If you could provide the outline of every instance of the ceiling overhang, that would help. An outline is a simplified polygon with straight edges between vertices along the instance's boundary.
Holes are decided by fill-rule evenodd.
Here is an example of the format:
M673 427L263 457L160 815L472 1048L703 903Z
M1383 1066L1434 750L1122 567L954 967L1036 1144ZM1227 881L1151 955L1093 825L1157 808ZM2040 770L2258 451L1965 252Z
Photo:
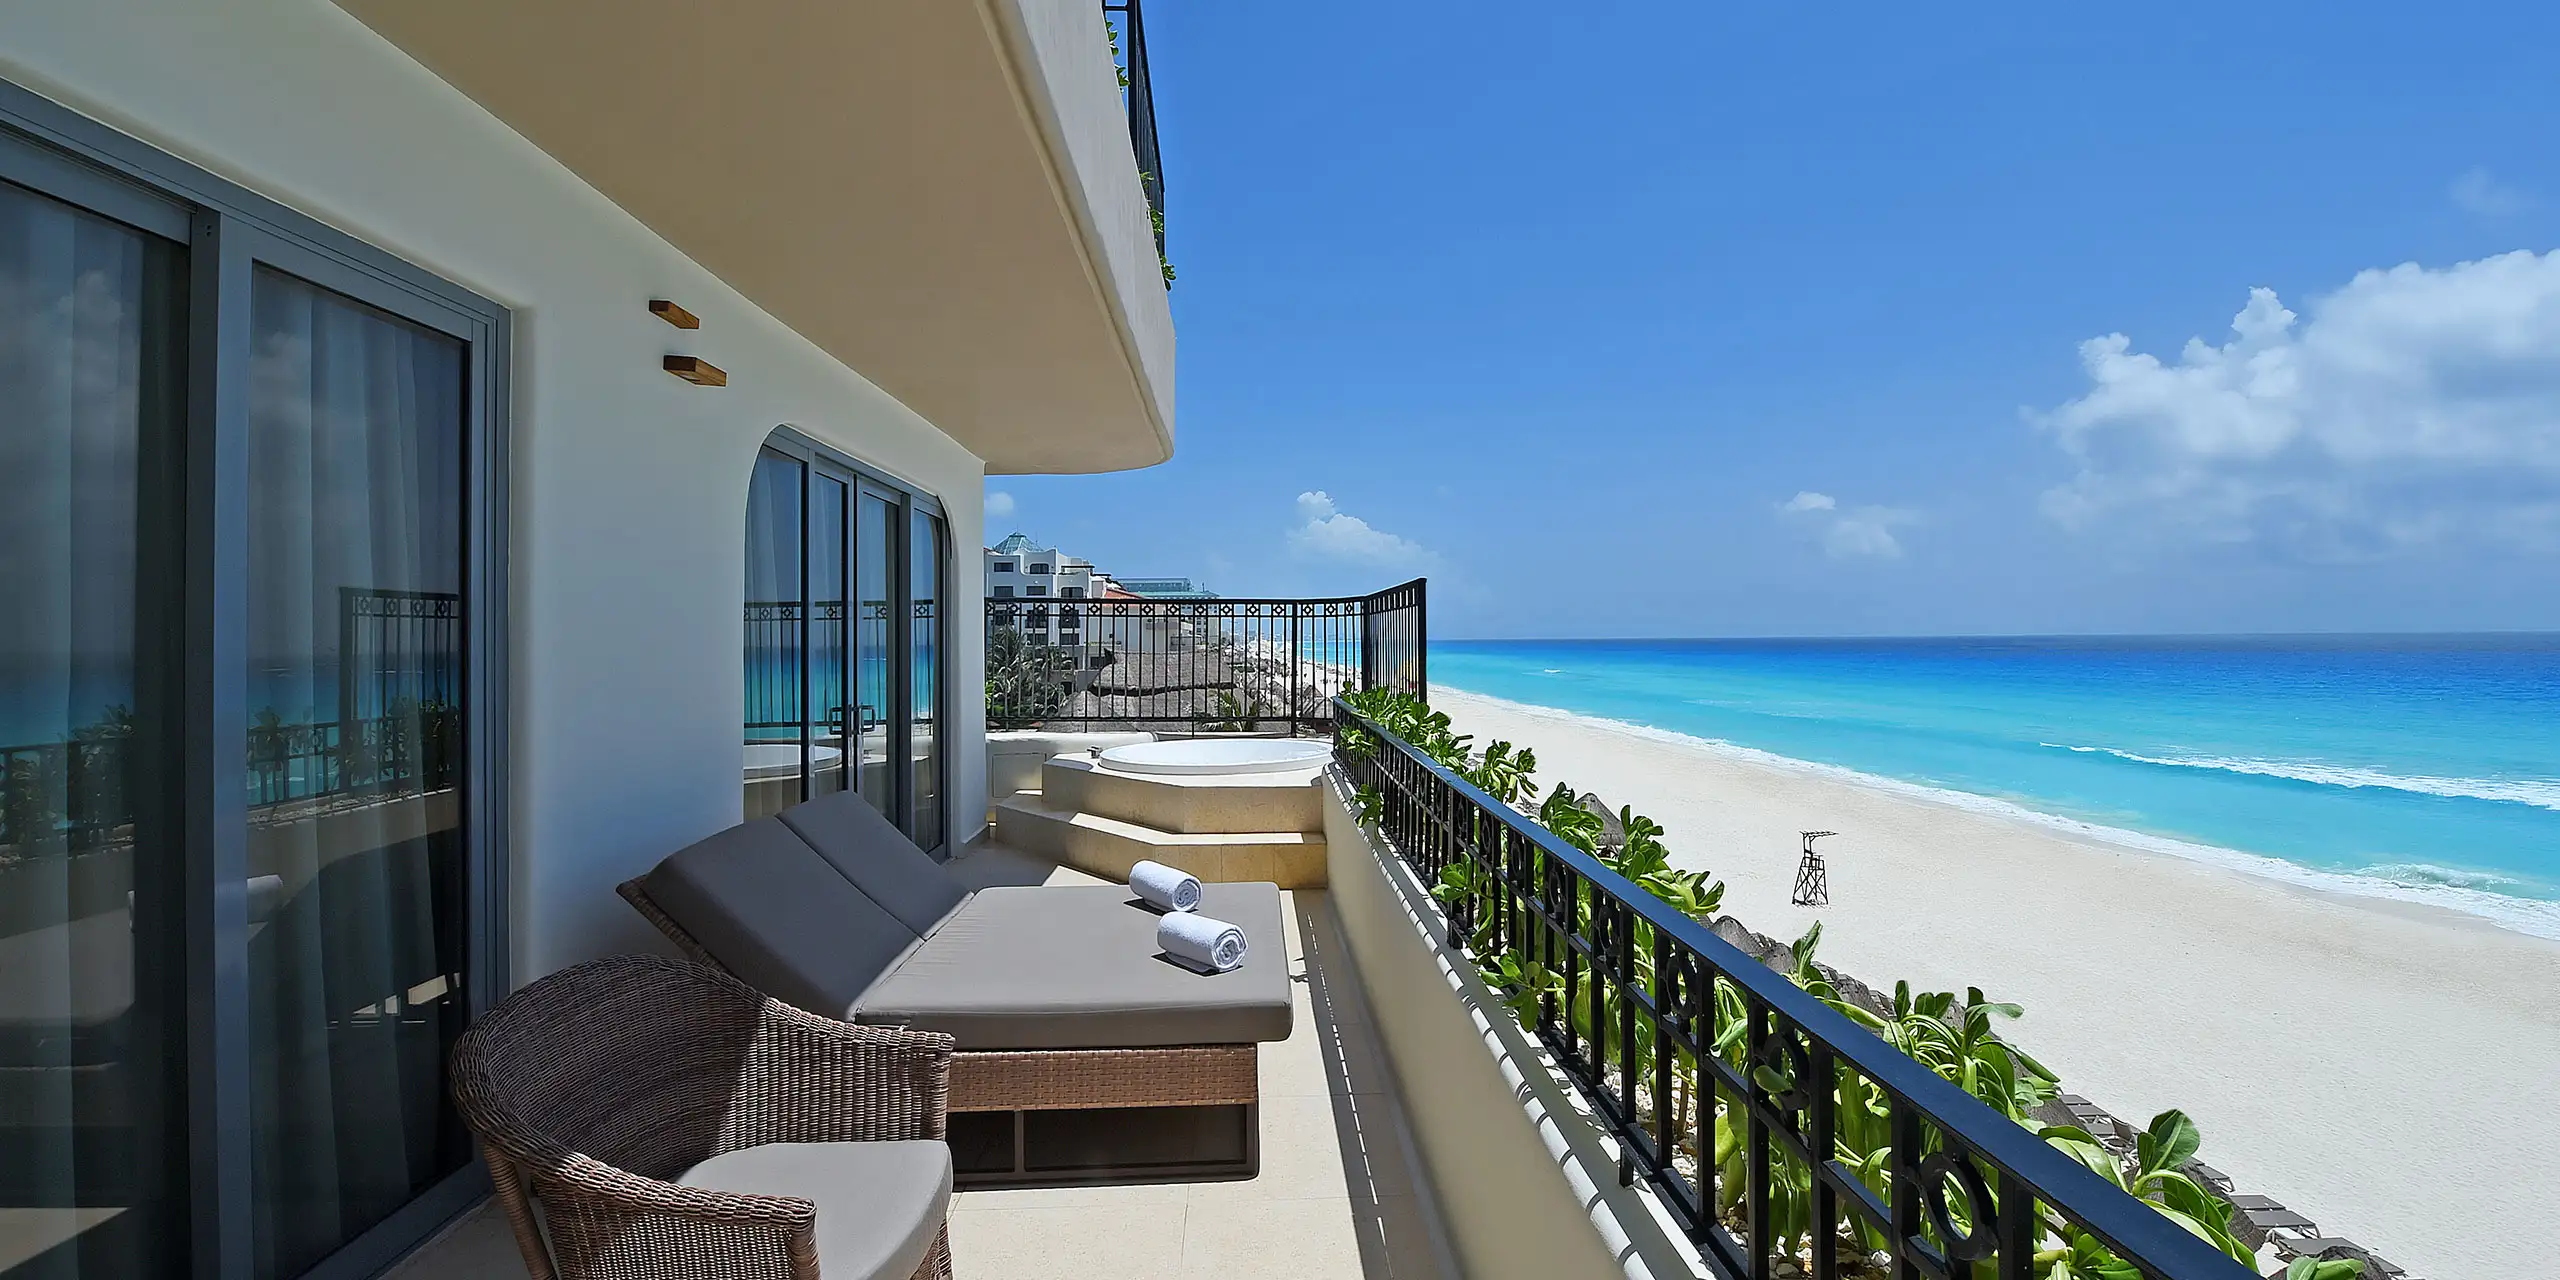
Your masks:
M907 405L1000 472L1093 472L1154 465L1172 452L1173 332L1098 5L1089 0L773 0L729 7L675 0L339 0L341 6L462 91L724 282Z

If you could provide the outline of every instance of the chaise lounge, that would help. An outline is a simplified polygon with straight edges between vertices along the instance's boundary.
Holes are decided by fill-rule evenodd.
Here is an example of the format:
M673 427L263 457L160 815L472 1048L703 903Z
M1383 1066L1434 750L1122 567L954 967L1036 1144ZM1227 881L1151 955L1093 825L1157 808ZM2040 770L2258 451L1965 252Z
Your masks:
M1253 1106L1258 1100L1257 1045L1289 1037L1292 1015L1278 887L1269 883L1206 884L1200 911L1241 926L1254 944L1240 969L1207 977L1172 963L1154 944L1157 917L1119 886L993 887L970 892L855 793L839 793L728 829L666 857L653 871L619 886L622 896L685 951L800 1009L845 1021L950 1034L956 1041L949 1106L952 1112L1028 1112L1151 1107Z

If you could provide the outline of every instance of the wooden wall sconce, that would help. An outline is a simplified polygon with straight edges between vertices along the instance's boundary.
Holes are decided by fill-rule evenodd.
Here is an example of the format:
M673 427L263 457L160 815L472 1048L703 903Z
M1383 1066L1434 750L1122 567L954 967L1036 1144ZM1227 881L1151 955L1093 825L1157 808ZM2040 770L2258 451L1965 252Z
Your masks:
M696 385L717 387L728 385L725 370L693 356L669 355L664 357L663 368L671 374ZM668 299L651 299L648 306L652 313L676 328L684 330L699 330L700 320L683 307Z
M669 355L664 357L663 366L667 372L696 385L718 387L727 385L728 377L724 370L694 356Z

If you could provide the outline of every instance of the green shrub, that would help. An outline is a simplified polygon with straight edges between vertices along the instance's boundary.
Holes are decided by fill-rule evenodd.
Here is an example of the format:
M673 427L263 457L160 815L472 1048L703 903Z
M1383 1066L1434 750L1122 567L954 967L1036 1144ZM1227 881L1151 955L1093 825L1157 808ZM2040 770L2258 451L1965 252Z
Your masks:
M1889 1015L1845 999L1814 961L1822 930L1818 921L1793 946L1789 980L1917 1061L2245 1265L2255 1261L2232 1228L2233 1206L2184 1171L2201 1143L2195 1124L2180 1110L2155 1116L2129 1165L2080 1128L2037 1125L2031 1114L2061 1093L2058 1075L1998 1033L1998 1025L2022 1018L2022 1006L1989 1000L1982 990L1919 993L1898 981ZM1542 965L1533 946L1515 934L1493 951L1492 913L1475 909L1508 893L1488 869L1463 857L1444 868L1431 891L1486 982L1529 1030L1550 1014L1562 1016L1583 1041L1618 1024L1621 997L1610 983L1590 984L1565 1008L1562 977ZM1529 815L1562 841L1596 858L1683 914L1705 921L1719 908L1725 887L1708 873L1674 868L1659 823L1628 808L1619 813L1625 839L1614 851L1602 848L1603 822L1571 787L1559 781ZM1402 691L1381 689L1343 695L1353 710L1516 811L1536 793L1534 753L1499 740L1478 754L1445 714ZM1882 1089L1844 1066L1833 1080L1836 1158L1881 1196L1888 1195L1892 1108ZM2039 1204L2040 1245L2033 1269L2040 1280L2140 1280L2139 1273L2081 1230ZM1710 1089L1703 1104L1714 1108L1711 1149L1686 1153L1718 1168L1719 1212L1738 1225L1748 1184L1747 1114L1738 1102ZM1710 1050L1773 1094L1798 1088L1790 1068L1745 1061L1749 1008L1737 986L1715 979L1719 1035ZM1811 1171L1779 1150L1770 1166L1771 1217L1786 1253L1808 1247L1813 1225ZM1687 1134L1702 1102L1699 1064L1682 1053L1673 1073L1673 1132ZM2302 1261L2285 1272L2285 1280L2353 1280L2363 1264ZM1359 723L1344 721L1337 728L1338 747L1352 760L1369 759L1383 744ZM1637 987L1653 989L1651 925L1638 921L1633 937ZM1959 1231L1997 1210L1951 1193L1950 1208ZM1364 826L1378 822L1385 799L1374 786L1362 786L1353 798ZM1641 1073L1652 1070L1653 1036L1620 1046ZM1469 843L1480 849L1493 842L1490 817L1467 813ZM1882 1235L1851 1214L1858 1246L1873 1251L1888 1246ZM1588 882L1579 918L1591 919ZM1987 1262L1974 1269L1982 1280L1993 1274ZM1533 851L1528 874L1541 876Z
M1060 649L1031 640L1018 630L1007 626L989 635L985 665L987 718L990 729L1015 729L1031 727L1060 711L1065 704L1071 668L1067 655Z

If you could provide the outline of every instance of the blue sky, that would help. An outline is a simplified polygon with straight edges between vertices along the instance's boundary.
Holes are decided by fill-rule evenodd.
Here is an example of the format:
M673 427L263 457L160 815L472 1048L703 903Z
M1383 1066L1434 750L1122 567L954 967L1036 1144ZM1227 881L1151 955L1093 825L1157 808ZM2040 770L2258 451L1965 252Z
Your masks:
M1746 3L1450 6L1397 0L1349 9L1165 0L1147 14L1165 148L1179 362L1178 455L1162 468L1104 477L991 477L990 537L1017 528L1125 574L1189 574L1230 595L1351 591L1428 573L1445 637L2560 628L2560 74L2560 14L2541 5L1969 6L1962 11Z

